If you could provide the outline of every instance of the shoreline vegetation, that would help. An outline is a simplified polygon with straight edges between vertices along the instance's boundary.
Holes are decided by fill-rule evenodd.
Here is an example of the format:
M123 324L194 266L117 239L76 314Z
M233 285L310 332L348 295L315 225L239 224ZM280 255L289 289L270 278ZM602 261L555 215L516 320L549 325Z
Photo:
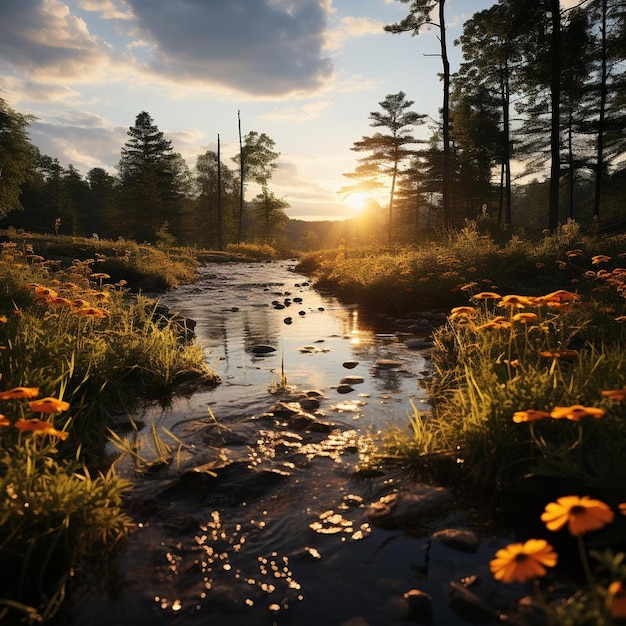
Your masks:
M370 433L378 464L400 464L419 479L461 488L469 498L480 499L520 532L519 519L527 520L528 536L498 552L491 564L494 577L504 583L533 582L533 606L549 624L610 624L626 615L624 545L626 534L626 356L626 236L583 236L576 223L570 222L536 242L512 236L502 245L470 223L443 244L427 242L418 247L347 246L300 255L297 269L340 298L376 311L380 302L396 317L416 310L437 309L447 312L447 322L434 332L431 357L433 374L428 386L433 414L410 414L407 425ZM269 260L277 256L269 246L239 246L224 253L67 237L36 236L14 231L1 233L0 360L0 472L1 494L0 553L3 563L0 619L10 614L31 623L48 621L61 607L70 578L88 572L112 555L132 525L123 507L131 485L117 476L102 451L113 434L106 428L112 415L129 415L136 403L175 393L182 383L219 384L218 376L204 364L202 350L190 340L184 319L162 314L145 292L158 292L194 280L199 264L206 261ZM571 594L558 587L558 566L579 562Z

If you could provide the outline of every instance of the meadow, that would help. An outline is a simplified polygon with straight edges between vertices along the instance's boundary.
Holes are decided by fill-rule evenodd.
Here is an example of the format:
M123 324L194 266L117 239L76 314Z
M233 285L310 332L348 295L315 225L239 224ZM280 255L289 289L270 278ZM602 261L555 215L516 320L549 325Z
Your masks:
M584 236L572 222L534 242L515 235L500 244L471 224L445 241L407 247L351 246L302 254L298 268L342 299L396 315L429 308L447 311L447 323L434 331L429 388L432 412L423 415L416 408L405 424L369 434L376 451L371 463L399 465L419 479L443 484L480 503L519 537L493 556L491 572L503 584L527 583L543 623L564 625L613 624L626 616L624 541L626 534L626 374L624 353L626 314L626 236ZM201 259L273 258L274 251L251 246L220 253L68 238L41 238L8 232L0 255L0 360L2 364L0 387L0 554L3 563L0 617L19 615L25 622L46 622L60 610L71 578L96 574L126 536L132 523L123 506L130 486L118 477L102 450L111 437L110 419L130 418L138 402L167 397L185 384L216 384L220 381L204 362L202 350L187 336L184 319L161 314L155 301L141 293L146 285L166 289L193 280ZM572 578L568 586L562 586L564 568Z

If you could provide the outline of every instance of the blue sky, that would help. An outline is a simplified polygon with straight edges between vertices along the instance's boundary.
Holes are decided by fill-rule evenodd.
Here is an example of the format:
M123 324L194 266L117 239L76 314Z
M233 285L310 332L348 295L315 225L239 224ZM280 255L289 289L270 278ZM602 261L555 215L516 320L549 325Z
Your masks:
M146 110L192 169L199 154L216 148L219 133L223 158L230 167L238 146L237 111L241 112L242 132L261 131L272 137L281 156L269 188L291 205L286 214L297 219L339 219L350 215L351 208L337 193L348 181L342 174L353 171L360 155L350 150L353 142L376 131L369 126L368 116L388 94L405 91L415 111L436 117L441 100L440 59L430 55L439 52L436 27L417 36L385 34L382 27L405 17L408 5L392 0L3 0L0 24L0 96L19 112L33 114L39 119L30 128L31 140L46 154L58 158L63 167L72 164L84 175L95 166L114 173L127 132L139 112ZM449 44L462 33L462 23L471 15L494 4L494 0L446 0ZM459 53L451 48L452 71L458 67ZM430 134L425 126L419 133Z

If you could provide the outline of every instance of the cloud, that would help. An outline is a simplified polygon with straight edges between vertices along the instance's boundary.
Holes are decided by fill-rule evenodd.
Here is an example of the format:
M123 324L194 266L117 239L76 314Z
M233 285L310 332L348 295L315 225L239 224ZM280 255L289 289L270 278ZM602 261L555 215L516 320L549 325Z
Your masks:
M30 126L29 131L32 142L45 154L55 157L62 157L61 165L75 164L84 176L91 168L100 167L112 173L116 172L113 167L120 159L121 148L127 139L127 127L116 126L99 116L88 113L64 113L56 115L48 115L44 121L36 121Z
M78 0L78 4L79 8L85 11L99 13L101 18L106 19L133 20L132 13L120 9L113 0Z
M108 56L99 40L90 33L85 22L80 18L72 14L66 4L58 0L21 0L17 2L3 3L2 14L0 21L0 58L11 67L22 71L32 78L47 80L62 79L66 81L81 80L99 70L108 62Z
M152 45L146 67L156 73L178 81L216 82L241 92L261 96L277 96L315 91L324 85L333 73L332 63L324 54L328 6L318 0L300 0L296 3L283 0L229 0L225 2L207 2L203 0L170 0L162 2L151 0L126 0L135 15L141 37Z

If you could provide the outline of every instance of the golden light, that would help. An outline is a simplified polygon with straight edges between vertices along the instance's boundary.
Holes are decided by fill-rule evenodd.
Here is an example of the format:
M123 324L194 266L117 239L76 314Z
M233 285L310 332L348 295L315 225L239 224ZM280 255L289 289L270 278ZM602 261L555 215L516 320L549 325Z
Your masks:
M356 192L347 195L343 200L343 202L352 212L357 213L363 210L368 200L369 196L366 192Z

